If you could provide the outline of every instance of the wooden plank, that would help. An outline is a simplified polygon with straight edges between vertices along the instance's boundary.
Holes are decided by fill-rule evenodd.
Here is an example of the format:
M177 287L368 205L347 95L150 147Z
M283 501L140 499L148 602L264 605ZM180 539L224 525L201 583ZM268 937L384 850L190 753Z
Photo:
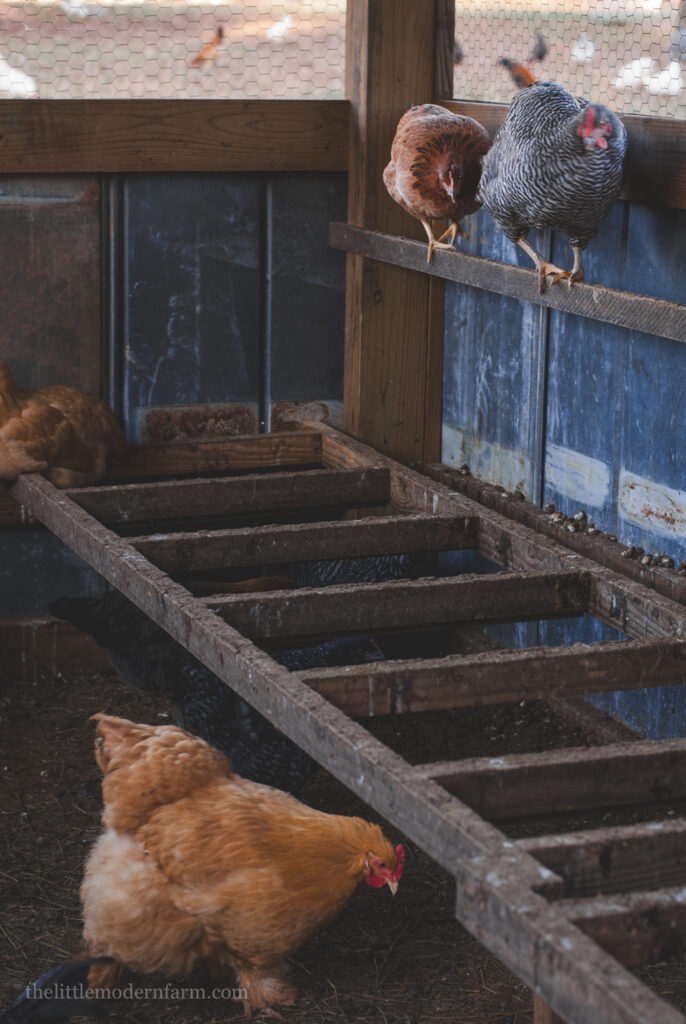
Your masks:
M674 569L642 565L640 560L624 557L625 546L610 539L608 535L599 531L594 534L587 534L582 528L573 533L568 530L566 518L554 519L538 506L521 498L517 498L503 489L471 475L464 475L450 466L440 463L422 465L422 472L453 490L465 495L493 510L544 535L610 569L654 589L672 600L686 604L686 577L677 575Z
M172 519L199 516L261 512L275 510L360 504L383 504L389 501L389 473L381 467L357 471L319 470L261 475L248 475L235 478L218 478L95 487L69 490L69 497L100 520L109 523Z
M466 254L458 251L436 250L430 265L426 263L427 244L385 233L333 222L330 226L330 244L334 247L376 261L528 301L547 307L677 341L686 342L686 306L649 296L622 291L588 283L578 283L572 288L549 288L539 295L536 270Z
M564 812L622 805L658 804L686 798L686 739L659 741L641 741L590 748L563 749L537 754L510 755L497 758L479 758L425 765L416 769L420 776L437 780L447 789L489 820L523 817L536 817Z
M672 819L625 826L618 826L517 840L517 845L534 856L565 881L565 898L583 898L604 894L686 885L686 819Z
M686 610L683 606L573 552L556 542L479 504L467 496L452 491L443 484L431 481L416 471L382 455L365 445L324 424L304 423L304 428L317 430L322 439L324 463L333 467L346 468L387 465L391 476L391 500L394 506L404 511L477 516L479 522L477 550L481 555L504 568L519 571L539 571L550 568L568 568L590 573L592 579L589 613L637 640L686 637Z
M686 180L684 174L686 163L686 121L673 118L650 117L638 115L620 115L626 128L629 142L621 198L638 203L686 209ZM465 101L447 100L442 103L450 110L479 120L493 136L506 117L508 105Z
M32 683L43 677L55 678L59 675L87 674L106 671L113 671L105 650L86 634L71 624L49 617L36 617L32 618L0 621L0 647L2 654L0 665L0 677L6 681L9 691L19 683Z
M123 100L6 100L0 105L0 173L151 172L341 171L347 169L349 103L343 100L169 100L145 99Z
M300 676L333 703L353 715L386 714L482 705L588 693L594 693L686 682L686 643L655 642L640 646L623 641L588 645L579 644L564 648L534 648L411 661L395 661L340 668L313 669ZM511 613L519 622L531 617L536 611L524 615L513 607Z
M186 573L237 565L280 564L292 561L328 558L361 557L374 554L397 554L417 551L452 550L473 546L475 542L474 519L448 516L396 516L371 517L351 521L265 526L228 530L213 530L132 537L129 542L148 558L166 571Z
M526 619L548 614L566 616L583 615L587 598L587 581L574 572L563 571L558 573L504 574L493 576L466 575L456 578L427 579L416 581L398 580L384 583L343 585L262 595L258 602L254 598L209 596L203 599L206 604L246 635L261 639L345 630L350 631L443 624L465 620L498 621L520 616Z
M164 444L144 444L131 446L127 458L111 469L105 483L171 476L187 476L204 473L230 472L314 464L321 462L321 439L317 432L310 434L296 431L282 434L241 435L220 441Z
M686 945L686 888L680 886L655 892L624 894L577 901L560 901L558 907L573 922L612 956L627 967L633 967L672 960L682 962Z
M440 402L428 401L429 369L439 358L442 333L430 325L431 287L427 277L352 256L347 260L344 422L348 430L406 462L419 461L436 450L440 429ZM349 150L348 219L351 223L397 233L410 231L421 237L422 228L389 197L382 180L397 122L410 105L433 101L437 66L437 14L444 0L349 0L347 7L346 46L346 93L351 99L351 117Z
M556 878L524 852L505 842L501 834L454 798L413 771L408 764L262 652L147 561L126 542L100 524L40 476L26 474L12 488L13 495L75 551L286 734L457 877L458 916L482 942L546 998L572 1024L588 1024L592 1009L594 1024L642 1024L660 1019L661 1024L684 1024L684 1018L640 984L568 922L534 888L557 888Z

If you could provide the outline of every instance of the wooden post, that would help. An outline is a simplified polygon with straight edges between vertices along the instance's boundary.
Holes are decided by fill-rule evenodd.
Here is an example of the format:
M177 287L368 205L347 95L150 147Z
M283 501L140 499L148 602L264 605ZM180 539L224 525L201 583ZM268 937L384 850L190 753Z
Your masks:
M344 429L385 453L407 463L420 463L440 456L443 311L444 283L432 282L424 275L350 255L347 264ZM347 8L346 57L347 94L351 103L348 223L417 238L425 237L422 227L388 196L382 178L398 119L412 105L444 98L451 90L454 5L444 0L349 0ZM438 37L443 43L439 57Z

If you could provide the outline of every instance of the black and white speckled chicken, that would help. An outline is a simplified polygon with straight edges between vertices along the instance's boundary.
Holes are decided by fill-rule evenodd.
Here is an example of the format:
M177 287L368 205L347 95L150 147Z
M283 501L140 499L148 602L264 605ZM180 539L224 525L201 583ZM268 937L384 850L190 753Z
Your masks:
M369 583L386 582L391 580L418 578L426 572L426 556L421 553L396 555L382 555L353 558L318 560L310 562L293 563L288 566L288 575L298 587L322 587L355 583Z
M544 82L527 88L516 96L490 150L485 156L478 197L509 239L519 245L534 260L538 273L539 291L543 293L546 277L553 275L552 285L566 277L570 288L575 281L583 281L582 251L595 234L621 191L627 132L619 118L606 107L577 99L556 82ZM574 253L573 270L565 271L545 260L525 237L531 228L560 230L567 233Z
M99 598L60 598L49 606L51 614L68 621L89 634L107 650L111 662L126 684L173 701L181 726L217 748L228 757L237 773L246 778L296 794L315 766L308 756L118 591L112 591ZM331 640L314 646L286 649L274 653L272 657L291 671L383 660L383 655L373 640L361 636Z

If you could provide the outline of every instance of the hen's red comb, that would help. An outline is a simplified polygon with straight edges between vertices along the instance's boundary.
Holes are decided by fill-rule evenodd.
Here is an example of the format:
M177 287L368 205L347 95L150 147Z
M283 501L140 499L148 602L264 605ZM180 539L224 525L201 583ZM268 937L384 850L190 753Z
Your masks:
M396 848L396 858L397 856L396 866L391 876L391 881L395 882L399 881L402 875L405 854L403 846L400 843Z

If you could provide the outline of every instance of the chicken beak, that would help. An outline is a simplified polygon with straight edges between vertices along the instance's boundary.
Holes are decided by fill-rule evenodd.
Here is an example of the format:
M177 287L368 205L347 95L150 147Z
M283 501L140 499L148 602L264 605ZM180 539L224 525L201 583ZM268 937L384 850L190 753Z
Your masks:
M398 887L398 881L391 881L390 879L386 879L386 883L388 886L392 894L395 895L397 891Z

